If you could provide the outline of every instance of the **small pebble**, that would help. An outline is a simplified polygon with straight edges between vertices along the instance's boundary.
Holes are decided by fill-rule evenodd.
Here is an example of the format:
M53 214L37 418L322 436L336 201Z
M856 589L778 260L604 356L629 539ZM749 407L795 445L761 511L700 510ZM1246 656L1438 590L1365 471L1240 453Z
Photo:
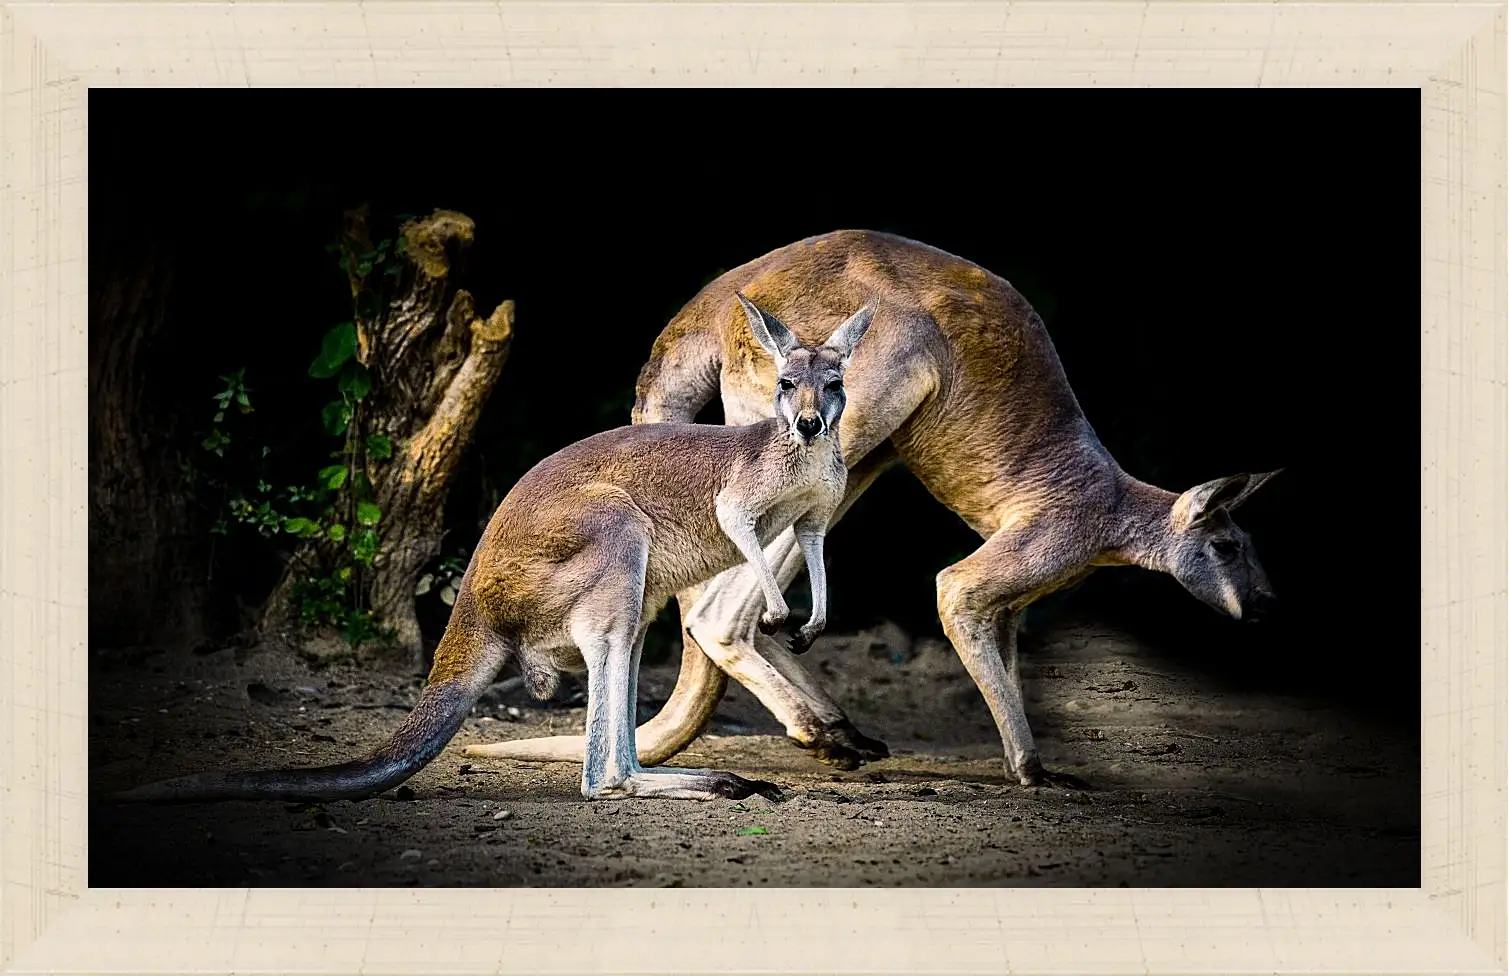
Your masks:
M509 706L506 710L509 717L514 719L518 719L522 717L522 713L520 709L514 706Z
M418 861L422 856L422 852L417 849L404 850L400 856L401 860L410 861Z
M493 814L492 819L498 821L509 819L512 815L511 811L506 809L502 809Z
M432 858L427 862L427 866L432 868L437 867L441 864L438 858Z

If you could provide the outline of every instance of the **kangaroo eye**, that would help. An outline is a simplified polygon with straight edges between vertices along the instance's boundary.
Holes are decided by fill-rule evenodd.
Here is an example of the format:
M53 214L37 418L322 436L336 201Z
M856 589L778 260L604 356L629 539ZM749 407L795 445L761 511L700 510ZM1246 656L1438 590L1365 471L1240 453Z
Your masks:
M826 389L830 392L835 392L833 393L841 392L843 388L842 382L838 380L834 380L826 385Z
M782 378L779 381L779 385L780 389L788 391L795 388L795 383L788 379Z
M1235 541L1224 540L1216 540L1211 543L1211 547L1216 554L1225 557L1234 556L1238 552L1240 547Z

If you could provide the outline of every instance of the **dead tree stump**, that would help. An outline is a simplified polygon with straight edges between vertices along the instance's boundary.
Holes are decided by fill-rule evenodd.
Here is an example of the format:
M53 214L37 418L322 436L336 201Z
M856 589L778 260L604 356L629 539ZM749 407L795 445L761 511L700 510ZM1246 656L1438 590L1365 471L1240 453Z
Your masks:
M380 511L380 550L370 568L356 582L379 624L397 632L394 643L364 645L357 654L362 663L387 670L423 669L424 651L415 607L415 586L424 567L440 553L445 502L461 457L506 361L513 333L514 302L506 300L484 318L477 313L472 295L456 286L457 269L474 237L474 221L460 213L442 210L404 223L399 232L406 245L393 279L374 281L357 259L374 248L366 207L348 212L342 242L356 310L356 358L371 373L371 390L350 422L361 439L380 435L391 442L391 458L366 460L366 473ZM263 618L263 630L288 628L292 615L292 589L301 572L335 563L340 545L326 538L303 543L269 600Z

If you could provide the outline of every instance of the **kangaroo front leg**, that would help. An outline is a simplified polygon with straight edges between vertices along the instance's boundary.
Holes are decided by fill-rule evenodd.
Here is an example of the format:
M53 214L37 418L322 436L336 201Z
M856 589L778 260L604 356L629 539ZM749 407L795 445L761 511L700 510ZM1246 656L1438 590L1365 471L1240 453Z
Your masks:
M805 561L812 598L812 608L809 620L792 639L789 650L794 654L804 654L825 628L827 620L827 586L824 559L824 541L828 519L825 513L814 515L809 513L796 522L794 530Z
M755 530L757 515L749 510L720 498L716 506L717 519L724 532L734 543L756 574L766 602L766 609L759 619L759 629L766 634L773 634L784 625L789 615L789 609L784 599L781 586L765 557L764 549Z

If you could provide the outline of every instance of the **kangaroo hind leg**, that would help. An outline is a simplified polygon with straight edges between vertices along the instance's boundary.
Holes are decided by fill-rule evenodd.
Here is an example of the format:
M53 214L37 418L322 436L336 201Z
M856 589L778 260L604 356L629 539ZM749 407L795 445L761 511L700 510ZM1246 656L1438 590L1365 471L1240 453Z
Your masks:
M1073 776L1044 769L1026 716L1017 663L1017 632L1020 614L1035 593L1054 588L1088 558L1077 552L1073 543L1052 529L1014 528L1001 529L972 554L940 572L937 577L938 611L946 634L985 699L1002 739L1006 772L1025 786L1051 785L1082 788L1084 784Z
M586 560L595 584L577 600L569 619L570 631L588 669L588 698L581 789L587 799L658 797L708 800L746 797L756 793L779 796L773 784L749 781L730 773L708 770L646 770L640 765L635 745L637 671L644 637L645 573L650 545L648 534L642 527L627 521L620 532L613 532L577 558Z

